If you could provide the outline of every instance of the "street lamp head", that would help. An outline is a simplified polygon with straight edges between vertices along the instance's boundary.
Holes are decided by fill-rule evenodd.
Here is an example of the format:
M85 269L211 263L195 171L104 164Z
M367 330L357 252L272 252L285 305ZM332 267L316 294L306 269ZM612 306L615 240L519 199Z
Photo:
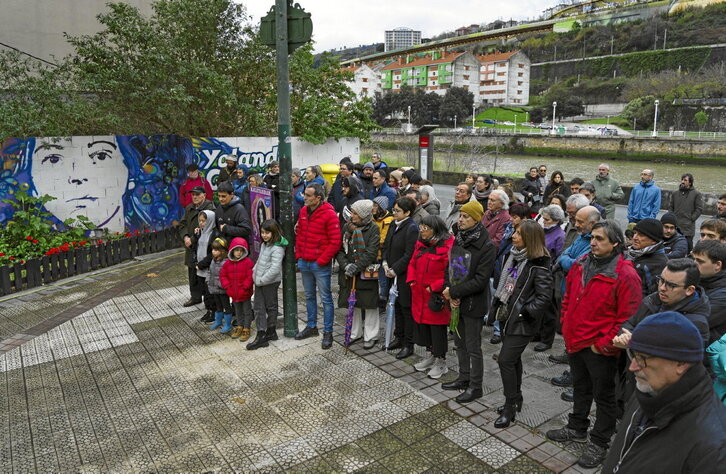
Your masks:
M555 101L554 100L552 104L554 108L555 107L557 106L557 102Z
M656 99L654 103L655 103L656 106L659 105L659 100Z

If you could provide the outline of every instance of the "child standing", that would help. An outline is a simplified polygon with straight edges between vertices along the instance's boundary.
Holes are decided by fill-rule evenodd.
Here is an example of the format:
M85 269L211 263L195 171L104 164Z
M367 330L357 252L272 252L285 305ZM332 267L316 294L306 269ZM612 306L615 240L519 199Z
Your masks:
M255 285L254 302L256 316L257 334L255 340L246 347L249 351L262 347L267 347L270 340L277 340L276 325L278 314L278 290L282 277L282 264L288 242L283 236L279 225L273 218L263 221L261 228L261 236L263 241L258 258L253 270L253 277Z
M215 225L215 215L213 210L204 210L198 214L199 227L195 228L192 237L192 247L194 251L195 268L197 276L202 280L200 284L202 288L204 305L207 311L201 321L207 323L214 321L214 314L216 310L214 300L208 292L207 282L209 278L209 266L212 260L211 250L211 246L217 235Z
M248 249L246 239L236 236L231 242L229 253L229 258L222 268L220 278L222 286L231 298L234 309L237 325L231 335L234 338L239 337L242 342L250 338L250 328L253 316L250 300L253 292L252 270L254 263L248 256Z
M215 322L210 326L210 330L215 330L221 326L220 333L228 333L231 329L232 311L229 297L221 283L220 276L223 267L227 260L227 242L222 238L216 238L212 243L212 259L209 265L209 277L207 281L208 290L214 299L217 311L215 313Z

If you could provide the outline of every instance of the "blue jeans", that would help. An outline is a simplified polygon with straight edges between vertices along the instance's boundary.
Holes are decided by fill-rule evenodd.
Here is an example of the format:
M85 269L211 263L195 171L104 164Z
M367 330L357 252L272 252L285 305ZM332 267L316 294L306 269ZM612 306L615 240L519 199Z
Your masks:
M320 293L323 309L323 316L324 332L329 333L333 332L334 310L331 288L331 276L332 266L331 264L321 267L315 262L298 259L298 268L300 269L304 287L307 315L307 326L312 328L317 327L317 305L316 292Z

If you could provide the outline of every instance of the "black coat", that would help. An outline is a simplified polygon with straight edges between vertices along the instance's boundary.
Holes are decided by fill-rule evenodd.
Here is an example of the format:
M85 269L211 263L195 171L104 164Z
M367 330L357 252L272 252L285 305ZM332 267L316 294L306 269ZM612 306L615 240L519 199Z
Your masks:
M478 239L461 246L455 241L451 252L450 265L459 255L466 254L470 255L468 274L459 284L452 284L450 280L450 271L445 272L445 287L449 287L450 298L460 300L460 317L482 318L487 314L489 307L489 282L494 266L496 248L489 238L486 229L482 227L482 231ZM458 234L458 226L454 225L454 234Z
M365 252L359 260L355 261L352 245L348 241L346 253L344 245L336 256L339 267L339 273L338 277L339 289L338 308L348 308L348 299L352 284L352 279L345 276L345 268L347 264L352 263L356 265L356 308L373 309L378 307L378 280L364 280L359 278L362 271L370 265L376 263L380 241L379 228L375 222L371 222L361 229L366 247Z
M641 279L642 287L642 292L643 298L653 293L658 291L656 277L660 276L663 269L666 265L668 260L664 250L661 248L655 251L636 258L627 257L627 259L632 261L633 265Z
M278 174L272 175L268 173L263 179L264 186L268 189L272 190L272 198L274 214L275 219L279 221L280 215L280 175Z
M726 269L710 277L701 277L700 283L709 299L710 309L709 323L710 337L709 344L721 338L726 332Z
M545 188L543 197L544 203L549 204L550 200L557 194L561 194L567 198L571 195L571 191L568 185L566 185L563 181L558 184L549 183Z
M726 466L726 408L716 397L711 381L702 365L696 363L678 381L655 396L637 393L631 398L612 445L603 464L602 473L649 473L670 474L693 473L703 474L723 472Z
M507 319L502 331L503 335L534 336L539 332L542 318L545 312L549 310L552 303L553 291L553 278L550 269L550 256L544 256L527 261L520 275L517 279L514 290L507 303ZM496 311L498 299L493 306L491 311Z
M248 211L243 205L238 197L234 196L229 204L225 206L220 204L215 210L216 226L219 233L229 244L233 237L241 237L246 239L249 243L251 232L250 220ZM225 225L224 229L220 230L221 224Z
M198 227L198 217L201 212L205 210L215 210L214 202L207 200L205 200L199 208L196 208L193 203L188 205L184 210L184 214L181 220L178 228L179 234L183 244L184 237L193 237L194 233L194 229ZM195 257L193 248L185 248L184 264L187 266L195 266Z
M397 286L399 293L398 300L401 305L407 307L411 306L411 294L410 289L406 282L406 275L409 263L411 259L415 245L418 239L418 227L414 221L409 217L399 227L394 221L389 229L384 243L383 260L387 262L389 267L397 274Z

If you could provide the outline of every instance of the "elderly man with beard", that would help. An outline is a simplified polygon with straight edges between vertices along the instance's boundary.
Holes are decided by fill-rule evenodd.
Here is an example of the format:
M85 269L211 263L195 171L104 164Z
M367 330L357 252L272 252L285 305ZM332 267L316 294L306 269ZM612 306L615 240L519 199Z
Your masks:
M696 230L695 223L702 214L704 206L702 195L694 186L694 179L692 173L684 173L681 177L681 181L678 191L672 193L668 209L676 215L677 225L685 237L688 245L688 251L692 250L693 246L693 239Z
M644 319L635 329L629 342L627 352L630 360L628 370L634 374L636 382L635 396L631 398L601 472L606 473L711 473L722 472L726 463L726 408L717 398L710 379L702 363L704 347L698 329L680 313L670 311L651 315Z

